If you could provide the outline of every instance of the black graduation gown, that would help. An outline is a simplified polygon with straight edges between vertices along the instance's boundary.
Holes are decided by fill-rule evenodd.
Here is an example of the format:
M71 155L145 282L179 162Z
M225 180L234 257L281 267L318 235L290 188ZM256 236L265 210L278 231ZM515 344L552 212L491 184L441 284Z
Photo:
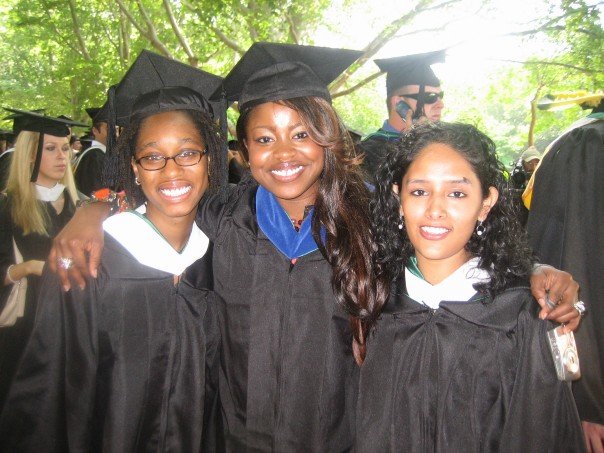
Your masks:
M390 146L400 140L401 136L400 134L391 132L380 128L379 130L370 135L357 145L360 151L364 153L364 160L361 167L368 182L373 182L378 167L386 155Z
M604 425L604 176L604 120L600 120L575 129L560 139L544 157L535 177L528 227L529 240L540 261L571 273L582 289L580 296L589 310L575 334L581 365L582 377L573 383L573 390L581 419Z
M99 148L92 147L87 150L82 152L83 155L79 158L74 175L75 180L78 190L88 196L92 195L92 192L103 188L101 177L103 169L105 157L105 153Z
M16 263L13 248L13 235L24 261L33 260L46 261L52 244L52 239L66 224L73 217L76 207L66 191L64 207L60 214L56 213L50 202L40 202L46 212L49 222L47 226L49 236L45 236L35 233L24 235L21 228L13 224L10 209L10 198L6 196L0 196L0 275L3 280L9 265ZM27 290L24 314L13 326L0 328L0 410L1 410L17 365L32 329L36 311L40 277L31 275L27 277ZM4 308L13 285L0 286L0 311Z
M98 278L87 281L86 289L62 292L58 278L49 272L44 274L35 327L9 395L0 423L0 451L88 452L92 451L125 452L144 451L181 452L210 451L216 451L213 438L203 430L215 423L216 416L219 337L212 293L208 290L196 289L183 280L175 286L172 275L140 264L111 236L105 234L105 246ZM197 262L199 284L209 285L199 277L211 263L211 251Z
M352 338L346 313L338 306L330 284L331 268L318 250L300 258L294 265L274 247L258 226L255 214L256 183L248 180L233 189L226 204L221 204L216 196L202 199L197 220L199 227L214 241L214 289L222 300L221 325L223 351L221 363L220 387L227 451L338 452L349 450L353 442L353 413L359 372L353 358L351 344Z
M10 168L14 152L5 152L0 155L0 191L4 191L6 189L6 185L8 178Z
M408 452L569 452L584 451L583 435L569 384L558 380L546 337L546 330L552 326L537 318L538 306L532 298L528 288L508 289L486 304L478 296L467 302L443 302L438 310L433 310L412 300L400 290L395 290L368 342L366 359L361 369L357 418L357 450L361 452L403 451ZM400 280L397 288L405 288Z

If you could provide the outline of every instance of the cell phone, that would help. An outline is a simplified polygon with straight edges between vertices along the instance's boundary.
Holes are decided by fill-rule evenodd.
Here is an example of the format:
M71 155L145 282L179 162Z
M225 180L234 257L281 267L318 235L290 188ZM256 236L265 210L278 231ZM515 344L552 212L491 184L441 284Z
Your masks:
M405 121L406 121L407 115L410 110L412 110L411 106L403 100L401 100L396 104L395 109L398 115Z

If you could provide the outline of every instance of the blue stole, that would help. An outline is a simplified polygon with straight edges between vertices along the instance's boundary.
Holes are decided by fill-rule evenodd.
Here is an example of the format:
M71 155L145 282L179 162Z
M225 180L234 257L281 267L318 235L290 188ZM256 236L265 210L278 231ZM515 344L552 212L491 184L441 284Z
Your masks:
M314 208L311 209L302 224L298 233L295 229L290 218L278 202L273 194L259 185L256 196L256 214L258 225L273 245L283 254L291 260L304 256L318 249L318 247L312 235L312 221L314 212ZM322 228L321 235L325 241L325 233Z

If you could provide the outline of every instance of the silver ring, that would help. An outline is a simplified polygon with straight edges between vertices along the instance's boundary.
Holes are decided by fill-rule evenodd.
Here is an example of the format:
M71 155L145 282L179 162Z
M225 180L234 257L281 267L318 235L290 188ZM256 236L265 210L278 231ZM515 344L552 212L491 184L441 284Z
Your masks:
M65 270L69 270L73 265L73 259L71 258L62 257L58 259L59 268L60 267Z
M574 304L573 305L573 306L578 312L580 316L583 316L585 314L586 310L586 309L585 305L583 301L579 301Z

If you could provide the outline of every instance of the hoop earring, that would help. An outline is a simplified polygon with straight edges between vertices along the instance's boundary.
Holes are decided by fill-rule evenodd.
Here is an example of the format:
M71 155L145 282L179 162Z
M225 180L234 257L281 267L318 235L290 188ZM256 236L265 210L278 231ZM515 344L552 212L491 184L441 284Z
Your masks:
M401 214L399 220L398 226L397 224L399 230L403 230L404 226L404 218Z
M482 236L484 234L486 229L484 225L483 226L483 221L478 221L478 223L475 230L478 237Z
M140 181L138 180L138 176L137 178L136 176L134 181L137 186L140 186Z

